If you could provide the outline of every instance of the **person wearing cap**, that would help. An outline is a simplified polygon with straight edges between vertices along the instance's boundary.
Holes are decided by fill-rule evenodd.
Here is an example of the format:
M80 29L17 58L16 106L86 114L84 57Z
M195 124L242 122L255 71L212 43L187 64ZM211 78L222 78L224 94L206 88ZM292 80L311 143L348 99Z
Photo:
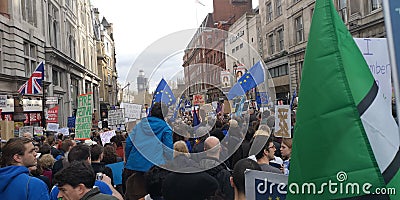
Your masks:
M2 154L0 164L2 168L0 168L0 198L3 199L33 200L40 199L49 199L48 189L46 184L41 180L35 177L30 177L28 167L37 166L37 154L31 139L22 137L20 138L11 138L2 149Z

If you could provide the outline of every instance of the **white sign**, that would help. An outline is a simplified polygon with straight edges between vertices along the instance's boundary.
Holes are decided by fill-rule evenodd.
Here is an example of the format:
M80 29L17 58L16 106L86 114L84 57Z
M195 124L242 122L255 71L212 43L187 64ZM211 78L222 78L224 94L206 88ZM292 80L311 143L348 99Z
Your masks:
M34 127L34 135L40 136L43 135L43 127Z
M2 113L10 112L14 112L14 99L8 99L6 100L6 104L5 106L1 106L0 104L0 108L2 111Z
M47 96L46 99L46 103L45 101L46 105L57 105L58 103L58 97Z
M59 126L59 124L53 123L48 123L47 126L46 130L49 131L51 131L58 132Z
M124 124L125 122L124 118L123 109L120 109L116 110L112 110L108 111L108 125L111 126L120 124Z
M387 106L388 110L392 111L392 106L391 102L392 98L391 72L391 68L386 38L354 38L355 41L363 55L376 82L383 95L384 101Z
M37 111L42 111L42 100L37 100L23 99L23 110L24 112Z
M69 129L67 128L60 128L58 131L58 133L60 133L64 135L69 135Z
M111 130L113 131L101 132L100 131L100 136L103 146L107 143L109 143L111 138L116 135L116 134L115 130Z
M142 106L143 105L135 104L125 103L121 103L121 108L125 108L125 118L132 119L139 119L141 118Z
M20 127L19 130L19 137L22 137L24 133L31 133L33 136L33 126L22 126L24 127Z
M277 137L291 138L291 112L290 105L276 105L275 108L275 129L274 136Z

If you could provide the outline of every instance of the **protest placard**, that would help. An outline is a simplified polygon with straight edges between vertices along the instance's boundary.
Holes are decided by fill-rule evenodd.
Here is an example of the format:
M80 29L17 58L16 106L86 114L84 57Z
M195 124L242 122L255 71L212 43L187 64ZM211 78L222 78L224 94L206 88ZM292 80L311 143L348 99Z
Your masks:
M78 97L78 107L76 116L75 127L75 131L76 137L77 139L90 138L90 133L92 126L92 93L87 93L89 94L83 94Z
M278 137L291 138L291 112L290 105L276 105L275 110L275 134L274 132L275 137Z
M111 138L116 135L116 134L115 130L110 130L112 131L101 132L100 135L101 140L104 147L104 144L109 143Z

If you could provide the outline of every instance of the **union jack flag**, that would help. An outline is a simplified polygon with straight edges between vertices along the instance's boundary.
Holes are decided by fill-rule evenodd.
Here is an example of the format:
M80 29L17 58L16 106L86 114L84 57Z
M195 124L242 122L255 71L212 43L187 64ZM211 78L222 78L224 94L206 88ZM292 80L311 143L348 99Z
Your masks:
M44 78L44 64L45 63L41 62L40 63L32 74L28 81L19 88L18 93L23 94L38 94L42 92L42 82Z

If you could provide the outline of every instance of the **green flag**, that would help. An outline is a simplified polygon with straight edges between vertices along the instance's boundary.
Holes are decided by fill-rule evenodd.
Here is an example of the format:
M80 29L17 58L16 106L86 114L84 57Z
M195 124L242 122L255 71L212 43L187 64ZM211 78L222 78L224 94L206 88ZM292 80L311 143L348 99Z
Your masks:
M375 192L380 189L398 183L398 158L399 142L398 129L389 111L384 110L382 96L374 79L361 53L348 30L337 13L331 0L317 0L313 16L303 69L299 95L299 101L293 143L292 156L290 162L290 172L287 199L334 199L358 197L364 199L382 199L389 198L388 194L376 196ZM383 147L386 152L378 150Z

